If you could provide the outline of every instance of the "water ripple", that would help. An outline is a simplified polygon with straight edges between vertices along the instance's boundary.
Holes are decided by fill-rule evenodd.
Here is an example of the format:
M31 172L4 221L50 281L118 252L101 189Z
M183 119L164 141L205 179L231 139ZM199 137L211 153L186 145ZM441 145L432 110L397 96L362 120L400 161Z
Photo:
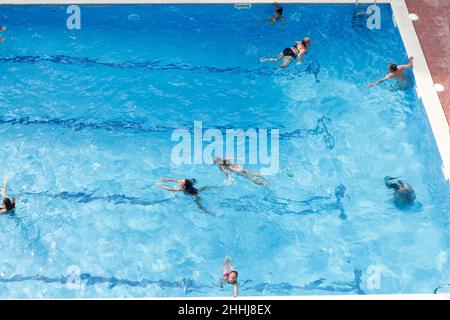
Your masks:
M64 119L56 118L48 118L34 119L30 117L12 118L0 117L0 125L10 125L37 126L41 125L46 126L59 126L77 131L88 130L104 130L108 132L114 132L129 131L136 134L157 133L172 132L181 128L185 128L192 133L194 132L192 127L188 125L183 125L179 127L161 126L152 126L144 122L128 121L110 121L98 122L90 120L88 121L75 118ZM279 134L281 140L303 139L312 136L323 136L323 140L328 150L333 150L335 143L335 139L328 129L326 122L331 122L331 119L323 116L317 120L316 126L311 129L303 128ZM227 129L236 129L229 125L227 126L219 126L212 128L220 130L224 135ZM251 127L241 129L246 130ZM209 128L203 128L205 131Z
M193 279L185 278L177 281L144 279L138 280L122 279L114 277L97 276L86 273L81 273L75 283L85 286L90 286L102 284L107 284L109 289L119 286L139 287L144 288L148 286L154 285L163 289L180 288L186 296L193 292L200 292L204 289L219 288L219 285L212 285L197 283ZM320 290L318 291L340 292L344 293L351 292L358 294L365 294L361 288L361 270L354 269L354 281L345 281L333 282L327 285L323 285L327 279L321 278L303 286L288 284L290 283L263 283L250 286L251 280L242 281L241 289L244 291L254 290L258 292L281 294L287 294L295 290L309 291ZM51 277L37 274L35 275L22 275L18 274L8 278L4 277L0 277L0 283L16 283L29 281L42 282L49 284L61 284L65 285L74 283L74 276L71 275Z
M125 69L143 69L153 71L166 71L168 70L196 72L219 73L242 74L261 76L276 76L297 77L303 74L313 74L317 82L321 67L316 58L311 58L309 63L305 63L305 67L291 68L288 70L268 70L267 65L251 69L240 66L223 68L208 66L194 66L187 63L162 63L161 60L155 60L143 62L123 62L103 61L96 59L85 57L76 57L64 55L56 55L46 56L20 56L0 58L0 63L9 63L36 64L44 62L48 62L56 64L72 65L98 66Z
M169 198L154 200L149 200L137 197L127 196L124 194L116 194L105 196L96 196L94 192L89 193L83 192L68 192L66 191L58 193L51 193L47 191L42 192L22 192L17 195L22 196L42 196L53 199L71 200L75 201L79 203L89 203L95 201L103 201L115 204L115 205L124 204L133 205L148 206L152 206L167 202L173 200Z
M265 196L263 200L255 203L254 195L241 197L237 199L224 199L221 201L222 205L230 207L237 211L248 211L250 207L258 205L258 211L264 210L264 211L280 215L288 214L303 215L321 214L325 212L334 211L339 211L339 219L346 220L347 216L343 203L343 198L345 197L346 187L341 184L335 188L334 194L326 196L316 196L303 200L282 199L276 197L271 193ZM296 210L291 209L291 206L300 206L300 209Z

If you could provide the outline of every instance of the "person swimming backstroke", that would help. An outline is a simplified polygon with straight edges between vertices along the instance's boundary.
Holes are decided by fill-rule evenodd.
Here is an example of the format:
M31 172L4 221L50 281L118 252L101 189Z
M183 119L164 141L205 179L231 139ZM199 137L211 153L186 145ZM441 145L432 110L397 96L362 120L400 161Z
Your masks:
M272 58L263 58L259 61L264 62L271 61L276 62L280 68L285 68L291 64L295 59L298 59L297 65L302 63L302 57L308 52L308 48L312 45L312 41L309 37L305 37L300 41L296 41L296 44L294 46L286 48L276 57ZM279 62L280 59L284 59L282 63Z

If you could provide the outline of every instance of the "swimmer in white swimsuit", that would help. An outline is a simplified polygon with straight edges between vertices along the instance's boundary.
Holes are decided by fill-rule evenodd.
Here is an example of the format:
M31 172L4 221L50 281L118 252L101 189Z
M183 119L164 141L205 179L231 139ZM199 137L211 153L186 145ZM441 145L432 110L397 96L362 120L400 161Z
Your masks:
M259 174L251 172L244 168L232 163L229 159L223 159L219 157L213 157L213 163L219 166L219 168L227 177L229 185L232 181L231 176L228 171L233 172L241 176L262 187L267 187L269 184L268 179Z

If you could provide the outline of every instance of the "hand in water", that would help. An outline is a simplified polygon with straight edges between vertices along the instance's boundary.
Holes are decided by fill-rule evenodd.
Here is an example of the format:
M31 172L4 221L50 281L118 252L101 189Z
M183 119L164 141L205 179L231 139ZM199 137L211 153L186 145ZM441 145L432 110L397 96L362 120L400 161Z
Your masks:
M227 185L231 185L233 182L233 180L229 175L226 182Z

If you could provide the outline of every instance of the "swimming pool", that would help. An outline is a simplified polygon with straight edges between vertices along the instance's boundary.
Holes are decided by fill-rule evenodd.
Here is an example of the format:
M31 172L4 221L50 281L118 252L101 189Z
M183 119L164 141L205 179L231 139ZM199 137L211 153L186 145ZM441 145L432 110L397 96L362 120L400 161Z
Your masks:
M406 62L407 57L389 5L381 5L382 30L366 30L353 17L354 5L290 5L285 5L286 26L258 24L272 13L272 5L254 5L248 10L236 10L233 5L153 5L81 6L81 30L66 29L66 6L4 6L0 8L1 24L8 26L1 44L0 129L3 147L0 154L0 166L9 179L10 193L17 198L16 214L0 216L0 298L140 297L231 296L231 287L218 286L223 258L231 255L239 271L240 295L276 295L429 293L450 279L448 215L450 192L440 169L441 163L424 109L413 90L398 90L391 83L368 90L366 84L383 76L389 61ZM192 128L195 121L202 121L204 128L279 128L280 172L269 177L271 185L264 189L238 178L228 187L223 174L213 165L174 165L171 160L172 132L179 128ZM186 195L165 192L154 184L163 176L198 179L198 186L215 186L202 194L203 205L216 216L206 214ZM302 65L280 70L273 64L259 62L260 57L273 56L303 36L310 36L314 42ZM412 184L417 194L417 205L408 210L396 209L382 181L385 175L398 176ZM72 275L79 272L82 286L70 286ZM379 285L371 280L379 273Z

